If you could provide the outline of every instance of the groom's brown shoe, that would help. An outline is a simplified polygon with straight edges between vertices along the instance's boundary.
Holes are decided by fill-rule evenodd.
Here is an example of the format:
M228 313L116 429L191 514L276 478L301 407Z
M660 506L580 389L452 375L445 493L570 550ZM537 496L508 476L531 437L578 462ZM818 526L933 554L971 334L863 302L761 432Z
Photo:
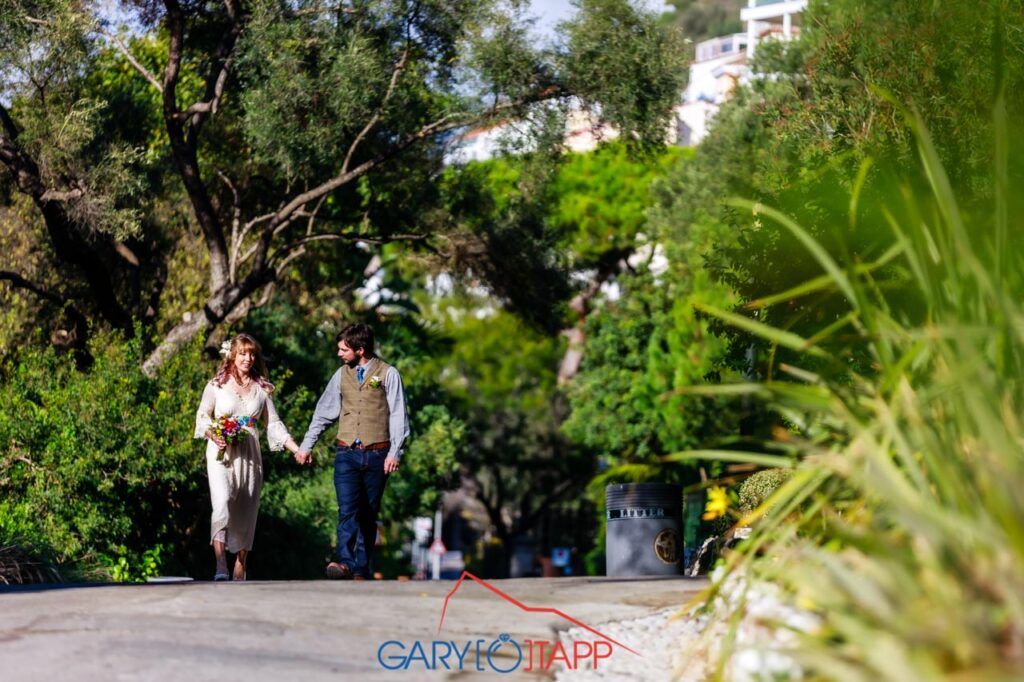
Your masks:
M347 565L332 561L327 566L325 570L326 578L334 580L347 580L352 579L352 571Z

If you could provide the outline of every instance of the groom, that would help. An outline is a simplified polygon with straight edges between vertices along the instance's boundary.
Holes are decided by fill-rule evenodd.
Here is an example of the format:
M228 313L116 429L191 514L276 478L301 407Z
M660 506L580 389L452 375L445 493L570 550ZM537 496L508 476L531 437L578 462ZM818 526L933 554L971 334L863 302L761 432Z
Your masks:
M336 557L326 567L327 578L364 580L371 575L371 563L377 529L376 524L387 476L399 469L403 443L410 433L402 381L398 371L374 354L374 331L364 323L347 325L337 336L338 355L344 363L331 379L319 400L307 431L295 458L301 464L309 464L312 458L312 449L320 436L335 420L339 420L334 467L334 482L339 510L338 516Z

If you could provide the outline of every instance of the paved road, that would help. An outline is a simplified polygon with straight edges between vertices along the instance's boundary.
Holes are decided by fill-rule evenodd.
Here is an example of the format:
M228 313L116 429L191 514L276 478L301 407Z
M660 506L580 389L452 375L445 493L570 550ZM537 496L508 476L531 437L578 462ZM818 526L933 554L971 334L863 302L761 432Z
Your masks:
M442 631L437 632L442 610L455 582L275 582L114 585L0 590L0 680L136 680L201 682L207 680L345 680L544 679L552 674L525 673L525 661L511 674L496 674L485 657L475 658L476 641L483 639L482 652L503 632L527 649L526 640L553 640L573 623L550 611L528 612L478 583L466 579L449 601ZM487 583L528 607L555 609L600 631L602 623L636 618L683 603L707 584L703 579L677 578L636 579L586 578L493 580ZM457 649L469 646L460 671L455 652L446 659L453 671L428 669L433 651L444 656L449 645L433 645L434 640L449 642ZM510 668L516 663L510 643L494 649L495 667ZM416 653L407 670L386 670L377 659L380 647L389 640L400 642L384 648L385 661L391 666ZM417 655L416 641L422 645L424 657Z

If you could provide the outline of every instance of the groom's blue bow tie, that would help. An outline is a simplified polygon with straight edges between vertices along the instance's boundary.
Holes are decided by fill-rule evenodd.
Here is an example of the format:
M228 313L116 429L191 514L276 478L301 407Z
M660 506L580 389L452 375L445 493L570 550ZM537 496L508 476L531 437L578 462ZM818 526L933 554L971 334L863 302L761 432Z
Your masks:
M357 366L357 379L360 384L363 382L365 370L364 366Z

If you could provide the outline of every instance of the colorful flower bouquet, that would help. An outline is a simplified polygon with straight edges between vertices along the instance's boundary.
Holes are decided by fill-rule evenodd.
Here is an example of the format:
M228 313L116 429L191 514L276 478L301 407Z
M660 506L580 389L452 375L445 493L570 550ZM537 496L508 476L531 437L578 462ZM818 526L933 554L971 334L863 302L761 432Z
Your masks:
M249 437L249 432L244 428L250 424L250 416L223 416L216 419L211 427L211 432L218 437L226 442L229 446L240 442ZM217 460L221 462L225 462L225 449L218 449Z

